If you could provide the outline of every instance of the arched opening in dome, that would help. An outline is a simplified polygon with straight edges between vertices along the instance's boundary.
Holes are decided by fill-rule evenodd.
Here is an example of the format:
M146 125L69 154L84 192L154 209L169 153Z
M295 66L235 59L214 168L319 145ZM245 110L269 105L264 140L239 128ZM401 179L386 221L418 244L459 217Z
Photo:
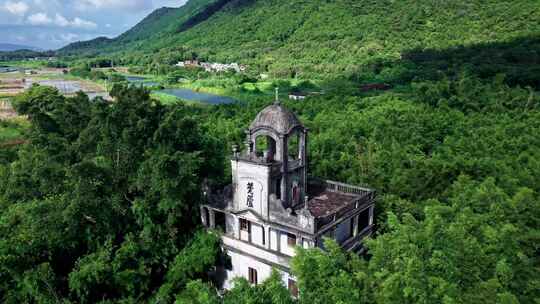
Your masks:
M289 160L296 160L300 159L300 132L296 131L295 132L289 135L288 142L288 154Z
M276 142L272 137L265 135L261 135L256 138L255 143L255 150L257 157L262 157L266 159L267 161L271 161L275 160L276 146Z

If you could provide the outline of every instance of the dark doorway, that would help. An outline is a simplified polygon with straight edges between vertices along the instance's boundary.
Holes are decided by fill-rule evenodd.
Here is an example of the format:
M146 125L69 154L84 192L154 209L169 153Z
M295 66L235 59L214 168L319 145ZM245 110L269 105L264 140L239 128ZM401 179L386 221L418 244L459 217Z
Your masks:
M208 208L203 208L203 212L204 222L206 227L210 227L210 217Z
M226 217L224 213L220 212L215 212L215 223L216 229L220 230L224 233L226 233Z
M360 213L359 215L358 228L358 233L360 233L366 229L369 226L370 222L370 209L368 208Z

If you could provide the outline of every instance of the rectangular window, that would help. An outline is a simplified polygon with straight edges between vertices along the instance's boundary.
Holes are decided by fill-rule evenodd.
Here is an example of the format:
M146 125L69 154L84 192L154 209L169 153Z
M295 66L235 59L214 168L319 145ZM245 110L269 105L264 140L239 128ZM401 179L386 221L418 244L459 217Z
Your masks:
M263 227L261 227L262 235L262 245L265 245L266 241L265 243L266 240L265 239L265 228Z
M288 245L293 247L296 246L296 235L289 233L287 233L287 239Z
M240 219L240 229L243 231L247 231L248 233L250 229L249 228L250 224L249 226L249 221L248 221L244 219Z
M257 272L256 270L252 268L248 268L249 275L249 279L248 277L250 283L256 285L258 283L257 276Z
M298 288L295 280L289 279L288 282L288 288L292 296L296 298L298 297Z

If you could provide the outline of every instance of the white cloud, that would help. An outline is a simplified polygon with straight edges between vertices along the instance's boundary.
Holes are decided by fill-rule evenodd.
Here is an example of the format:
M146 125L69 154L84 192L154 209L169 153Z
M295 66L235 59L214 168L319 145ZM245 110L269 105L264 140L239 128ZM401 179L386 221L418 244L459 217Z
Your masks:
M147 9L152 8L152 0L132 0L128 1L124 0L78 0L75 6L77 10L84 11L90 9L122 9L132 11L139 11Z
M71 23L72 26L75 27L79 28L92 29L97 28L97 24L91 21L85 20L78 17L76 17Z
M40 12L41 13L36 13L29 16L28 18L28 22L33 25L47 25L52 23L53 22L52 19L47 16L47 14Z
M28 12L29 8L29 7L26 3L21 1L17 2L8 1L2 6L3 10L7 11L12 14L18 16L23 16Z
M33 14L28 17L28 22L32 25L55 25L61 27L69 27L85 29L93 29L97 28L97 24L91 21L86 20L79 17L75 17L74 19L70 20L58 13L55 15L54 19L50 18L46 13L41 12Z
M57 26L64 27L71 27L87 29L93 29L97 28L97 24L91 21L86 20L78 17L76 17L72 20L71 21L66 18L63 16L57 13L55 17L55 22L54 22Z
M33 4L32 7L38 7L42 9L46 9L55 8L60 6L65 5L64 1L58 0L32 0Z
M78 34L70 33L60 34L60 40L63 42L70 43L68 42L73 42L79 39L79 35Z
M70 24L70 22L63 16L57 13L55 17L55 21L54 21L56 25L63 27L69 26Z

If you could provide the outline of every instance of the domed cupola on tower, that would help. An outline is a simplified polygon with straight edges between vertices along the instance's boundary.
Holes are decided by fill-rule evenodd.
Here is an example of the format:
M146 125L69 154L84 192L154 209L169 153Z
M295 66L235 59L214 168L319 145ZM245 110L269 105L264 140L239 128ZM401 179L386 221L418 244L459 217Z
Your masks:
M244 156L251 162L271 167L268 183L269 190L268 196L274 194L276 199L280 200L285 208L292 207L303 202L306 191L307 167L307 137L308 131L293 112L276 100L273 104L263 109L256 117L246 132L246 151Z
M303 128L301 123L294 113L289 110L278 102L275 103L265 108L259 113L251 124L250 128L251 130L264 129L272 130L280 134L288 134L294 129L298 127Z

